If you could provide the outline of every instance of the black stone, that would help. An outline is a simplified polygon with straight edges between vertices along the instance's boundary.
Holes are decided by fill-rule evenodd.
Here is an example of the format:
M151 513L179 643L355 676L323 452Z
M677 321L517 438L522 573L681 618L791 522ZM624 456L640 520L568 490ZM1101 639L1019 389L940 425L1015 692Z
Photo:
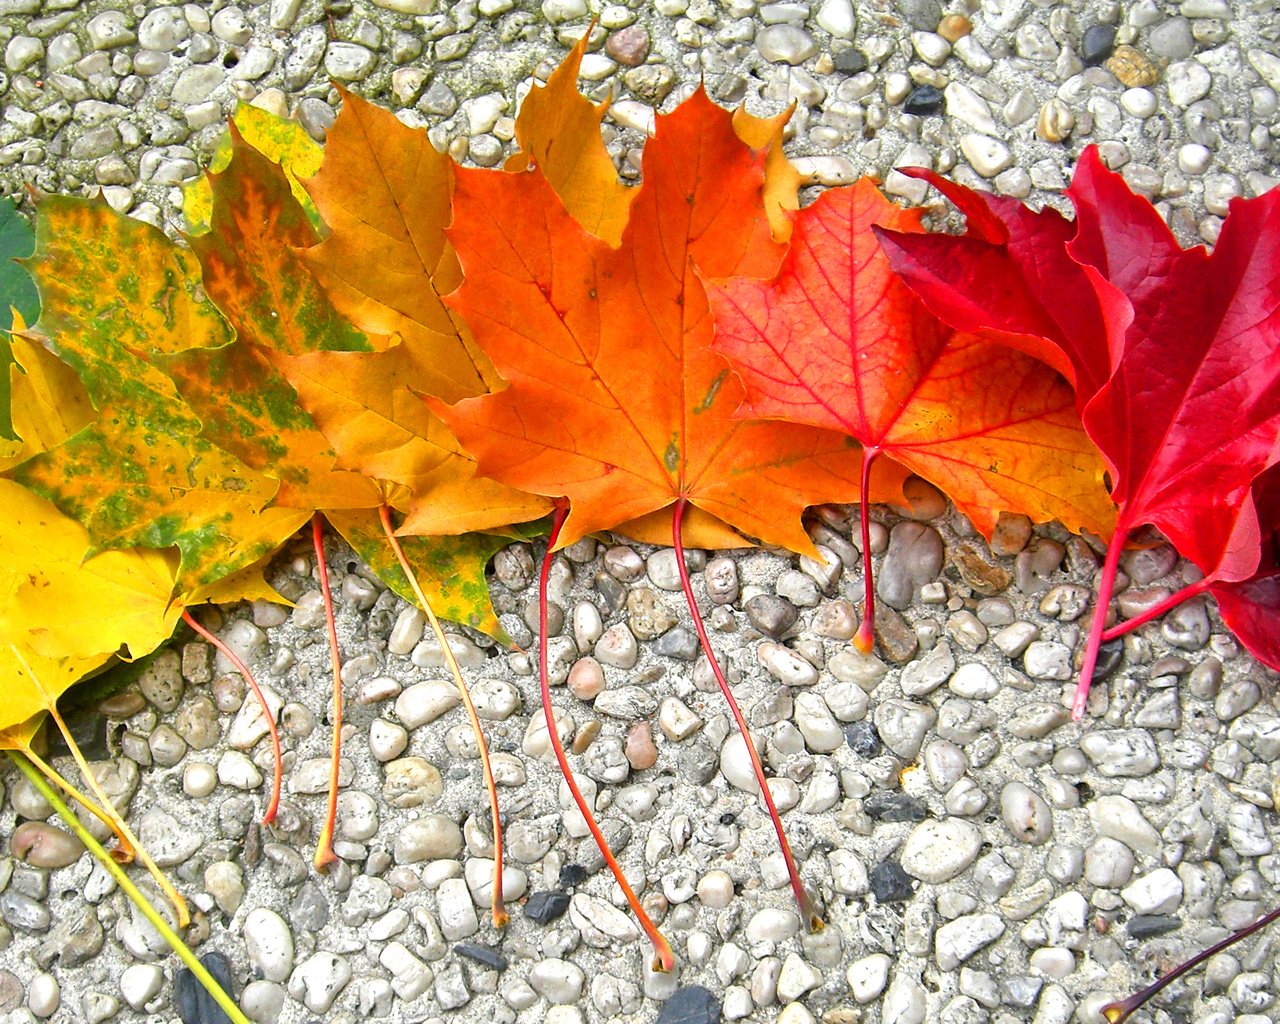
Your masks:
M505 970L509 964L508 959L495 949L489 946L477 944L461 943L454 946L455 951L461 955L500 972Z
M1092 683L1097 683L1109 678L1119 667L1124 657L1124 647L1122 639L1118 638L1101 644L1092 678Z
M849 48L842 51L834 57L834 65L836 70L846 74L855 75L867 69L868 63L863 54L854 48Z
M181 968L174 979L174 1001L183 1024L231 1024L231 1019L195 977L189 969ZM222 953L216 951L205 954L199 961L232 999L236 998L229 960Z
M914 881L896 860L887 860L873 867L869 874L870 890L880 904L904 902L912 897L914 890Z
M1101 24L1094 24L1084 31L1081 44L1081 59L1085 66L1096 66L1102 63L1111 55L1116 36L1116 29L1113 25Z
M718 1024L721 1018L721 1004L719 999L709 990L701 986L688 986L677 990L663 1005L654 1024Z
M847 725L844 730L847 743L853 751L861 757L868 760L877 757L882 753L883 747L875 725L869 720L864 720Z
M904 102L903 109L905 113L920 116L936 113L941 109L944 99L944 95L942 91L935 87L927 85L918 85L909 93Z
M1169 915L1156 914L1158 915L1137 915L1128 922L1126 929L1131 938L1138 939L1146 939L1166 934L1179 929L1183 923L1179 918Z
M561 866L558 876L558 885L560 889L569 890L583 883L589 876L589 872L584 866L574 863L567 863Z
M524 915L540 925L546 925L561 917L567 912L570 901L569 896L563 892L551 891L543 891L532 894L524 905Z
M927 806L920 800L903 793L893 792L878 792L870 795L863 802L864 809L871 818L887 822L920 822L927 816Z

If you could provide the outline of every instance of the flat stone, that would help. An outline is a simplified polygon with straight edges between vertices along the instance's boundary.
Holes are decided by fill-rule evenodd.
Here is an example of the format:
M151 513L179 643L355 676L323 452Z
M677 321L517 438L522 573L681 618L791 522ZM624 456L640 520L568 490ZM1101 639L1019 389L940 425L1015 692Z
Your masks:
M813 38L804 30L794 25L782 23L765 27L756 33L755 41L757 49L762 57L768 62L792 65L799 65L817 54L818 48Z
M983 913L962 916L939 927L935 935L935 956L939 967L945 971L953 971L979 951L999 939L1006 929L1005 923L997 914Z
M954 818L922 822L913 829L903 846L901 853L901 865L906 872L922 881L937 884L959 876L976 860L982 844L982 837L978 828L969 822Z

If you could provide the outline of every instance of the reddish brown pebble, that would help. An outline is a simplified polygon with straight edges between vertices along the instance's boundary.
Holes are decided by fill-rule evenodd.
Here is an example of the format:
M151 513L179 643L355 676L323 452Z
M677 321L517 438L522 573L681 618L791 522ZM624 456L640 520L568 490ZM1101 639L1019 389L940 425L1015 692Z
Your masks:
M104 717L120 719L127 718L143 710L146 706L146 702L142 695L135 691L124 691L102 700L98 705L98 710Z
M584 724L577 732L572 741L572 751L576 754L584 753L590 746L601 731L601 726L599 720L591 720Z
M972 23L966 16L955 14L944 16L937 27L937 34L953 44L961 38L970 34L972 30Z
M638 25L631 25L611 33L605 44L606 53L620 64L627 66L636 66L642 63L647 55L650 47L650 38L646 29Z
M629 727L624 745L624 753L633 770L640 771L653 767L657 760L658 754L650 725L645 721L637 721Z
M14 832L10 841L11 851L15 857L33 866L43 868L61 868L76 862L85 849L80 840L70 833L43 822L28 821L19 826Z
M575 662L568 673L567 682L568 689L580 700L591 701L604 689L605 679L602 668L595 658L586 656Z

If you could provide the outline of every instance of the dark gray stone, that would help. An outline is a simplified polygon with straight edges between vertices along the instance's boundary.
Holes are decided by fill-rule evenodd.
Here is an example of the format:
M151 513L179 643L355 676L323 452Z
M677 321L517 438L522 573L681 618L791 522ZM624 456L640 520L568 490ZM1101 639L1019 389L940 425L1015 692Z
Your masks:
M495 949L491 947L479 944L459 943L454 948L457 953L490 968L500 972L505 970L509 964L508 959Z
M181 968L174 979L174 1001L183 1024L232 1024L229 1017L188 968ZM229 960L220 952L214 951L201 956L201 963L230 997L234 1000L236 995Z
M914 882L897 860L888 860L874 866L869 873L870 890L880 904L906 902L914 893Z
M551 891L543 891L531 894L524 907L524 915L540 925L546 925L559 918L567 912L570 901L569 896L563 892Z
M678 990L663 1005L654 1024L718 1024L721 1018L721 1002L709 989L699 986L689 986Z

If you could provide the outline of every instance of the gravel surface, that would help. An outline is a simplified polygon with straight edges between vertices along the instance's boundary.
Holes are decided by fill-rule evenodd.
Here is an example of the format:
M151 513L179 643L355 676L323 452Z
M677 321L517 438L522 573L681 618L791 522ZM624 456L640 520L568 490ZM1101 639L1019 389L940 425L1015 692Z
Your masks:
M254 1021L719 1021L1059 1024L1100 1020L1097 1008L1272 907L1280 889L1280 715L1275 681L1226 634L1212 604L1196 599L1113 649L1084 724L1071 723L1065 704L1099 556L1060 528L1006 518L990 547L926 485L908 508L873 512L883 638L875 658L850 647L861 590L856 514L824 508L811 521L821 564L764 551L689 554L698 594L737 694L758 734L803 875L826 906L828 928L803 935L741 742L696 648L670 551L618 541L580 541L556 560L555 703L623 867L677 950L676 974L649 973L647 947L550 762L531 658L457 630L455 648L485 716L502 785L513 921L501 935L487 921L493 850L474 741L423 621L336 545L331 552L349 704L336 869L325 878L309 868L325 783L327 654L311 555L302 544L276 561L274 581L299 607L233 606L205 618L259 672L283 723L287 789L276 828L259 827L271 770L263 719L241 682L203 642L176 647L90 717L104 786L128 805L130 822L200 911L187 937L220 962ZM597 6L582 1L282 0L236 6L1 0L0 191L103 192L115 209L178 230L182 183L201 171L237 97L299 118L319 140L335 115L333 79L395 110L460 159L495 167L511 148L512 118L533 76L545 76L596 14L599 45L582 63L586 90L614 98L605 133L623 176L635 177L644 127L703 81L716 100L768 114L796 102L790 152L811 184L839 184L875 172L893 195L920 202L925 189L892 168L925 164L968 184L1059 207L1075 156L1090 142L1163 212L1184 243L1215 240L1230 197L1259 194L1278 182L1280 26L1272 0L938 3L933 0L677 0ZM176 959L16 774L4 771L0 835L23 825L27 860L0 857L0 1021L177 1021ZM1275 931L1254 937L1164 993L1146 1020L1255 1024L1280 1019ZM504 626L524 648L533 642L536 545L514 544L494 559L492 592ZM1169 547L1130 553L1117 603L1127 615L1191 578Z

